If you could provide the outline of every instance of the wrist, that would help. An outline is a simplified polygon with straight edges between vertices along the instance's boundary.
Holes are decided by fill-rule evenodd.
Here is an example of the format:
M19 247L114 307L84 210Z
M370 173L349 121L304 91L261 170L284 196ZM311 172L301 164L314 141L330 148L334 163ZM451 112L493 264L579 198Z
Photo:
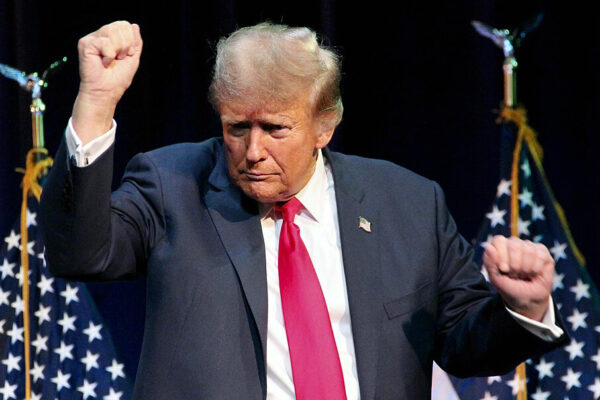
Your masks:
M548 310L550 302L549 297L545 300L541 301L532 301L527 304L523 304L515 305L507 303L507 306L515 312L532 320L540 322L542 321Z
M116 103L114 100L88 94L80 90L73 107L72 118L73 128L80 139L83 145L88 143L108 131L111 127L116 107Z

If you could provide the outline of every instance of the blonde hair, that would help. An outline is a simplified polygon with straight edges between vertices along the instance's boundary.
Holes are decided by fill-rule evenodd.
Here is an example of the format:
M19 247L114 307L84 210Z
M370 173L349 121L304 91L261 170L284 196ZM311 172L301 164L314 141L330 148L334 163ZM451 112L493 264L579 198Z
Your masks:
M244 104L257 107L276 104L288 105L307 95L314 115L325 116L336 126L341 121L343 108L340 91L340 57L333 51L319 44L316 33L307 27L293 28L288 26L269 23L262 23L254 26L241 28L218 42L216 58L210 90L210 101L218 111L219 104L231 101L240 101Z

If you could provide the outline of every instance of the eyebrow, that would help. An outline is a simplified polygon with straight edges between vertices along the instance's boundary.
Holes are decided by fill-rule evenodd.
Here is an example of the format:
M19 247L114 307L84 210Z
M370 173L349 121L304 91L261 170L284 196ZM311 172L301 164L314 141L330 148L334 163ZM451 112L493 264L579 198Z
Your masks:
M263 125L285 125L293 123L292 119L286 116L282 115L280 116L274 117L267 119L263 118L253 119L249 119L242 117L238 118L234 117L221 116L222 123L229 125L233 125L243 123L257 123Z

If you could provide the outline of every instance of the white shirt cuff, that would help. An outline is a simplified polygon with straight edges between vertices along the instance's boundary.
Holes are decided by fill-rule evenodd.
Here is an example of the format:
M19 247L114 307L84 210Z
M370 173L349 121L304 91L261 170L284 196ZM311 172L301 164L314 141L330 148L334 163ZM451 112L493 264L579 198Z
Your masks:
M515 312L507 307L508 312L514 317L519 324L533 334L546 341L554 341L563 335L563 331L556 323L554 309L554 304L551 296L549 302L549 307L542 321L540 322L533 320Z
M113 119L111 127L108 131L85 145L84 146L74 129L72 123L72 118L70 118L65 133L66 141L70 160L74 158L76 167L84 167L89 165L95 161L100 156L114 143L116 128L117 125L115 120Z

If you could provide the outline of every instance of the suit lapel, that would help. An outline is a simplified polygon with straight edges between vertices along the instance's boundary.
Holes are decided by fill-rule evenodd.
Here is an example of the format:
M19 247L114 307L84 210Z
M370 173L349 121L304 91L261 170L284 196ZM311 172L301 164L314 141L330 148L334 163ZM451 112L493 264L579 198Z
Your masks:
M380 331L382 301L379 297L381 282L381 278L377 232L377 215L365 208L364 202L366 194L359 185L359 181L352 176L352 168L346 168L342 159L336 154L326 151L325 155L329 159L334 179L335 189L344 267L345 272L358 374L361 396L362 400L373 399L375 395L375 385L378 356L378 346ZM372 223L371 233L359 227L359 217L363 217Z
M231 183L228 176L226 158L222 147L218 155L216 165L208 180L212 186L207 192L205 197L207 208L225 249L237 273L247 302L257 327L262 349L263 362L265 362L267 329L267 293L265 252L262 231L256 203L243 195L240 189Z

